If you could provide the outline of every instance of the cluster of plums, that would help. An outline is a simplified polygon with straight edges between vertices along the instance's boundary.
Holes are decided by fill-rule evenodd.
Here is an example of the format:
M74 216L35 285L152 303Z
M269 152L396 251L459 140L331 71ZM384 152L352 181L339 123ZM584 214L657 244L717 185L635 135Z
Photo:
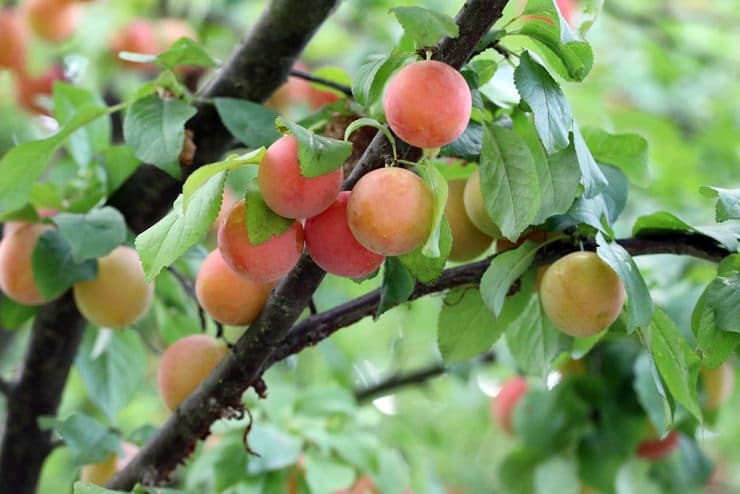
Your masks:
M69 39L78 28L82 12L79 4L92 2L90 0L23 0L16 6L0 7L0 70L5 69L11 71L14 77L17 101L22 108L34 113L46 114L48 110L38 102L39 96L51 96L54 81L65 80L65 73L59 65L53 64L41 73L33 73L29 70L27 57L32 36L48 43L58 43ZM127 25L110 40L111 53L116 54L121 51L126 51L153 55L165 50L180 37L187 37L197 39L196 33L188 23L180 19L172 18L163 18L156 21L142 18L134 21ZM122 62L126 66L143 70L151 70L151 65Z

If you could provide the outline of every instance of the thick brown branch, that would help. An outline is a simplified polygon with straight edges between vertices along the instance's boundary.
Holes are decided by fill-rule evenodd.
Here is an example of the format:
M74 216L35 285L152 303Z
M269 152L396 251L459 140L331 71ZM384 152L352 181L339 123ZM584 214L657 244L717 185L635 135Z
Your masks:
M130 488L138 481L157 483L167 478L172 470L189 455L198 439L207 435L212 422L220 418L226 409L239 406L242 394L247 387L258 381L274 353L290 330L294 322L307 305L325 274L305 253L294 270L284 278L270 297L265 308L219 366L178 409L157 434L141 451L108 485L113 488ZM479 39L494 24L506 2L502 0L468 0L458 20L468 24L462 29L462 36L472 37L453 42L443 41L437 53L439 59L448 61L458 68L468 58ZM348 189L367 171L383 166L392 153L385 137L376 136L345 183L343 188ZM266 19L282 19L283 24L289 24L301 15L294 8L276 15L267 14ZM283 68L270 68L277 71L277 75L262 74L276 85L284 79L292 63L292 58ZM413 159L420 157L420 151L400 143L400 155ZM220 78L227 88L231 78L227 75ZM285 2L274 2L273 8L284 7ZM245 71L235 63L239 75ZM315 2L310 2L310 9L316 9ZM207 91L214 91L214 84ZM245 93L241 97L251 96Z
M423 384L433 378L444 374L451 369L440 363L436 363L428 367L407 373L393 375L377 383L355 391L355 398L360 402L369 400L392 393L400 388L413 385ZM496 361L496 356L492 349L473 360L473 362L480 364L490 363Z
M37 422L40 416L56 414L58 405L86 323L77 311L72 295L68 294L44 307L37 315L33 325L31 339L17 382L7 389L7 413L0 445L0 485L17 494L34 493L43 461L53 448L50 431L41 430Z

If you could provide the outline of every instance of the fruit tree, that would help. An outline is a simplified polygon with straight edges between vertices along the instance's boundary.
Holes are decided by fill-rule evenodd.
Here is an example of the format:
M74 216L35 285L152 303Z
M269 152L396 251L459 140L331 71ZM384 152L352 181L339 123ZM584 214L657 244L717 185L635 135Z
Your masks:
M16 0L0 4L0 491L17 493L446 494L712 493L740 491L735 365L740 337L740 63L736 57L738 1L514 0L275 0L233 1Z

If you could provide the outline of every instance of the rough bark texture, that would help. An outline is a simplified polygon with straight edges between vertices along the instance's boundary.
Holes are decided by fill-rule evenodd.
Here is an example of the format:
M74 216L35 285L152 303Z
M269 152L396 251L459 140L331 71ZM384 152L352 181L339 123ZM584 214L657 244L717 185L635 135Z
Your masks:
M34 493L43 462L52 449L51 431L41 431L37 422L38 418L45 415L55 416L67 378L85 327L85 322L76 309L71 292L56 301L49 304L37 315L33 325L31 339L24 362L16 381L10 382L7 394L7 412L0 449L0 484L4 491L21 494Z
M308 304L325 273L304 254L296 267L276 288L264 309L245 334L236 343L233 350L221 364L178 409L157 434L140 452L108 485L112 488L130 488L138 481L157 483L166 479L177 464L189 455L198 439L207 435L210 424L231 407L238 407L244 390L258 382L274 352L300 314ZM465 26L457 40L443 40L436 54L438 59L449 62L458 68L468 59L478 41L501 15L506 0L468 0L459 15L456 22ZM390 145L381 133L375 137L344 185L345 190L351 188L362 175L385 164L392 155ZM399 155L411 159L418 159L420 151L400 142Z

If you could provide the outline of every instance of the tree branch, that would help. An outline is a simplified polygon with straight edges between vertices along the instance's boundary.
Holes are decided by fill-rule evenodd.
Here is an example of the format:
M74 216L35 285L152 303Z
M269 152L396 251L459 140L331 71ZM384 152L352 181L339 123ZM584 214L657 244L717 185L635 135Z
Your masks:
M129 489L138 481L155 484L167 479L170 473L193 449L197 440L208 435L211 423L220 418L226 409L240 406L241 396L247 387L259 380L271 357L308 303L325 274L305 253L294 270L285 277L271 294L264 309L216 369L180 406L154 437L140 452L109 484L110 488ZM444 40L436 54L437 58L459 67L467 60L478 41L501 15L506 0L468 0L456 20L461 26L461 36L454 41ZM386 138L377 134L342 187L349 190L362 175L375 168L383 166L392 153ZM300 17L294 4L293 9L274 16L268 14L266 18L283 19L283 23L289 25ZM292 65L292 59L274 76L264 75L275 87L282 81ZM419 150L399 142L400 155L418 158L421 154ZM207 136L196 131L196 139L200 137L207 146L211 144ZM243 75L245 69L236 63L233 68ZM275 2L272 7L286 7L285 2ZM220 86L212 83L206 91L213 91ZM231 77L223 76L223 84L228 85ZM315 2L311 2L309 10L316 9ZM297 2L305 9L308 2ZM262 20L255 29L264 24Z
M441 363L437 363L428 367L407 373L393 375L373 385L355 391L355 397L357 401L361 402L373 399L377 397L387 395L396 390L403 387L413 385L422 384L433 378L446 373L450 368L446 367ZM485 364L495 362L496 356L493 350L489 350L471 361L478 364Z
M8 381L4 379L0 378L0 394L1 394L7 397L10 393L12 389L12 384Z
M0 448L0 485L10 488L17 494L34 493L43 461L53 448L51 431L40 430L37 421L42 416L56 414L69 371L74 360L86 323L77 310L70 291L65 296L45 306L37 315L33 325L31 339L18 380L7 391L7 413Z
M295 325L273 356L269 366L322 341L338 330L373 314L379 304L381 291L377 289L358 298L319 314L307 318ZM686 233L667 232L660 234L656 233L646 237L636 237L617 240L633 256L656 254L668 254L687 255L717 263L732 252L718 244L712 239L702 235ZM408 300L414 300L425 295L468 284L477 284L490 263L492 258L444 270L439 279L429 284L418 284ZM573 244L561 241L549 245L537 253L533 265L546 265L571 252L578 250ZM595 243L585 241L584 248L588 250L595 250Z
M340 91L347 96L351 98L353 97L352 89L348 86L326 79L318 77L300 70L295 69L291 69L288 75L298 78Z

